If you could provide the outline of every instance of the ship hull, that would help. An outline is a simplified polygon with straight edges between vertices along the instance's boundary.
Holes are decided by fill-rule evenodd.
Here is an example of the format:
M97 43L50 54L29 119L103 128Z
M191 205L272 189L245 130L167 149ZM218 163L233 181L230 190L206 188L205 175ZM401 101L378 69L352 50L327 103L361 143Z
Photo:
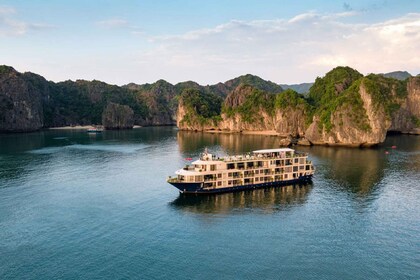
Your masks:
M259 189L264 188L281 186L293 184L300 184L307 183L312 181L312 175L305 175L307 176L302 176L296 179L280 181L270 182L266 182L258 184L251 184L235 186L223 188L211 189L203 189L202 187L203 183L180 183L170 182L170 184L177 188L181 193L186 194L214 194L221 193L242 191L246 190Z

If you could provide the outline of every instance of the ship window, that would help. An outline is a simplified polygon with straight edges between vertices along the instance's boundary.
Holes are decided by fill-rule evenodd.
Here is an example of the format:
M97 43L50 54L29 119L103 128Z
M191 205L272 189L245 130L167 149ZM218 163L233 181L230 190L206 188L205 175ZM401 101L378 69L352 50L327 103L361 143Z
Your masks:
M297 159L296 157L294 160L295 163L298 163L299 161L298 157Z
M255 178L256 183L258 180L258 178Z
M284 174L284 179L287 179L288 178L288 174Z
M259 174L259 170L255 170L255 174Z
M299 171L298 170L298 166L294 166L293 168L293 172Z
M221 186L222 182L218 182L218 186Z
M306 165L306 170L310 170L310 165Z
M222 174L220 173L216 176L219 178L223 177L222 176Z
M234 169L235 165L234 167L234 163L230 163L228 164L227 165L227 169Z
M304 166L300 166L299 169L300 170L304 170L305 167Z
M216 165L210 165L210 171L215 171L216 169Z
M300 158L299 160L300 164L304 164L305 162L305 158Z

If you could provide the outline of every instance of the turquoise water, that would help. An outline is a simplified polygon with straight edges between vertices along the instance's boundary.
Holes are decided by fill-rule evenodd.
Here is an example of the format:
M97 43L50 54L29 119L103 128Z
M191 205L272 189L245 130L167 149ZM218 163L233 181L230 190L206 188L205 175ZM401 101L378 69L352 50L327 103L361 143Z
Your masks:
M187 163L186 157L196 158L205 147L220 155L237 153L257 149L277 147L279 141L275 137L243 135L220 135L182 132L170 127L157 127L90 135L84 132L68 131L49 131L27 134L0 135L0 279L278 279L420 279L420 136L390 136L384 145L375 149L358 149L315 147L299 147L298 151L308 151L317 169L312 185L252 191L206 197L183 197L164 180Z

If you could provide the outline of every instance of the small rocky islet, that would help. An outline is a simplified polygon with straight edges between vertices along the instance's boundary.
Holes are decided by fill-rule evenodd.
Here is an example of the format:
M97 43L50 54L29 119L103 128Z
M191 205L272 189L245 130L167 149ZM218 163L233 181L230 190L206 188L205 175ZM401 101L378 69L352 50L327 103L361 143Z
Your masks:
M182 130L205 131L232 133L262 133L268 131L284 139L283 144L321 145L370 146L382 143L389 132L420 134L420 76L413 77L405 72L363 75L350 67L335 67L323 77L318 77L313 84L296 85L285 87L249 74L219 84L203 86L191 81L180 83L173 85L163 80L150 84L117 86L98 81L67 81L55 83L33 73L21 73L9 66L0 66L0 132L23 132L34 131L44 128L77 125L101 124L110 129L121 129L130 128L134 125L148 126L153 125L176 125ZM302 94L293 89L309 89L308 93Z

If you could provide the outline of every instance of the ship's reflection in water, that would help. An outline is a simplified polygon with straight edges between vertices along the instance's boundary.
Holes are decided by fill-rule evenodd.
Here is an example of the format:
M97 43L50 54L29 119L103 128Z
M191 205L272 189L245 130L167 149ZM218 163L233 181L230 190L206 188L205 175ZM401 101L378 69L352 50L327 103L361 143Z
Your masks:
M290 210L305 203L312 188L312 184L307 184L303 185L292 185L267 188L268 189L261 189L213 195L186 195L180 194L171 204L174 208L194 213L199 213L220 214L249 211L258 211L262 213L271 213L278 211Z
M280 137L265 135L249 135L234 133L208 133L185 131L178 131L177 136L177 141L179 146L180 152L187 156L195 156L202 152L205 147L211 148L211 151L220 154L236 154L250 151L260 149L279 147L281 139Z
M314 184L319 184L332 186L338 190L344 191L362 196L368 196L375 192L376 187L380 186L383 181L392 174L392 170L407 168L404 166L392 166L394 161L402 164L409 165L410 169L420 169L412 166L418 162L412 158L405 160L404 155L416 149L413 145L414 138L405 136L388 136L385 143L376 148L365 149L338 147L315 146L309 147L299 146L295 147L296 150L309 153L309 159L313 161L316 169ZM271 148L275 148L279 147L280 138L275 136L257 135L232 134L214 133L206 133L182 131L178 131L177 138L180 151L184 157L189 157L196 158L203 151L204 147L208 147L212 152L218 155L242 153L258 149ZM391 149L393 145L397 145L397 149Z

